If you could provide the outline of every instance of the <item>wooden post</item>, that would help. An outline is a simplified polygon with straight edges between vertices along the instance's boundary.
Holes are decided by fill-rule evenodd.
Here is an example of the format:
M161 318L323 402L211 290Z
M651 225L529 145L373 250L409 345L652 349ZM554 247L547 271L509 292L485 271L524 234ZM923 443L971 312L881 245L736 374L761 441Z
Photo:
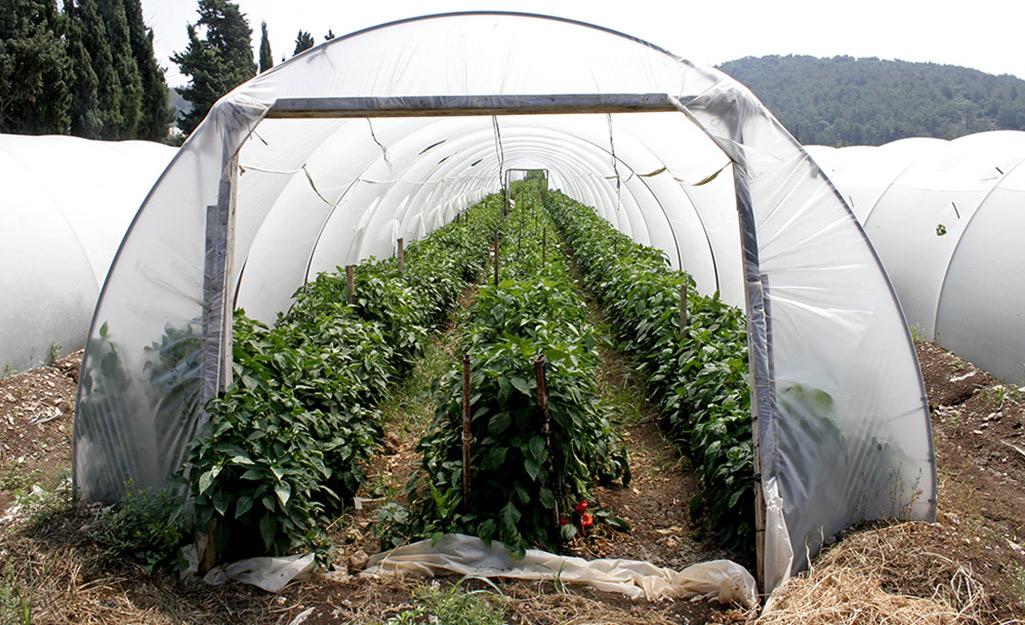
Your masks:
M353 265L347 265L345 269L347 284L347 303L350 307L353 303L354 291L354 269Z
M470 400L471 396L470 379L470 354L464 354L463 359L463 419L462 442L463 476L462 484L463 492L463 502L467 500L470 489L470 474L471 468L470 461L471 441L472 437L471 428L471 409Z
M494 284L497 288L499 281L499 236L497 228L494 232L494 257L493 261L494 269Z
M400 237L397 240L397 261L399 273L402 274L404 273L404 239Z
M679 323L681 337L685 337L687 333L688 319L687 303L688 295L688 285L686 279L685 279L680 288L680 302Z
M544 268L546 263L546 228L544 228L542 232L542 263L541 267Z
M553 465L550 422L551 421L547 394L545 369L546 359L543 353L539 353L535 359L535 374L536 378L538 403L542 416L542 434L545 440L547 455L545 463L546 471L550 479L556 479ZM557 489L553 511L553 525L558 532L560 526L560 515L558 501L558 491Z

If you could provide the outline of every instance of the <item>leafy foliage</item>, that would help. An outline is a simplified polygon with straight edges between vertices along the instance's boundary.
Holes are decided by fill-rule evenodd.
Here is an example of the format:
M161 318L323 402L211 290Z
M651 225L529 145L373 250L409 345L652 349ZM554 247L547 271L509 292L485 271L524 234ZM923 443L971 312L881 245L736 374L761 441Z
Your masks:
M314 550L323 553L328 545L323 527L365 480L364 464L378 448L382 435L378 405L423 349L428 337L428 324L446 315L432 306L455 302L416 288L420 281L452 269L442 258L462 259L464 274L476 275L469 257L483 258L495 211L484 205L471 209L469 217L440 229L418 245L418 252L406 258L411 280L398 271L395 259L363 261L355 269L355 287L351 306L345 274L323 274L297 291L292 309L280 316L273 328L247 318L241 310L235 314L234 364L235 384L207 407L210 419L192 446L181 478L188 485L193 526L202 531L212 531L217 552L224 558ZM157 355L176 342L169 336L153 348Z
M701 477L704 495L694 508L706 508L724 546L748 553L754 546L753 457L749 391L747 383L747 348L744 316L739 310L723 304L717 296L699 296L690 287L688 299L688 327L681 332L679 309L681 285L694 286L690 276L669 269L662 253L635 243L584 206L559 193L549 193L545 201L572 251L583 282L602 308L621 345L632 355L649 378L648 387L668 425L670 434L684 446Z
M36 134L68 134L97 139L139 139L160 140L166 137L170 116L167 100L168 92L163 73L154 57L151 32L144 25L140 0L64 0L62 12L55 0L3 0L0 4L0 131Z
M142 563L147 572L152 572L157 566L171 564L180 544L187 535L188 529L181 507L177 504L175 495L167 489L151 492L134 490L129 488L119 505L101 509L98 520L90 526L89 536L111 555L131 557Z
M501 541L515 554L535 545L556 551L561 540L557 511L567 512L575 502L585 499L594 481L630 480L625 450L598 401L596 385L597 354L594 333L574 284L569 280L563 255L552 242L543 265L541 243L526 226L528 212L539 218L541 230L551 225L539 207L528 199L537 195L525 193L503 225L499 283L480 286L473 304L460 316L460 347L472 357L470 412L473 438L470 448L470 489L464 497L462 452L463 384L461 365L454 366L439 384L439 407L430 429L418 448L423 454L422 472L411 482L411 528L414 533L437 534L458 531ZM549 423L538 406L535 357L545 355Z
M312 48L315 44L315 40L309 31L304 31L300 29L298 32L293 53L293 56L297 55L306 50Z
M240 84L255 76L256 70L251 47L252 32L244 16L237 5L229 0L199 0L198 10L200 14L197 24L188 26L189 43L185 50L172 55L171 60L179 65L182 74L191 78L188 86L175 88L192 105L192 109L180 116L179 126L186 135L190 134L202 121L218 99Z
M956 66L850 57L816 58L808 56L767 56L745 58L722 64L719 68L750 88L801 143L837 146L858 145L878 145L907 137L926 136L949 139L974 133L1000 129L1025 130L1025 81L1010 75L995 76L971 69Z
M270 69L274 66L271 47L269 39L268 31L266 22L261 22L261 41L259 51L259 72L261 73Z

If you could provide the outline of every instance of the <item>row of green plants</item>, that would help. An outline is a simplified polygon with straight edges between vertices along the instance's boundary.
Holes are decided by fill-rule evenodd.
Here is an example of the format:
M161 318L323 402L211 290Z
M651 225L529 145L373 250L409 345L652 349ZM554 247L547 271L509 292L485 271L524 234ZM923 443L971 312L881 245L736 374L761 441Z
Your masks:
M494 266L486 272L471 304L457 317L458 352L470 355L470 392L469 489L464 491L463 430L463 362L454 362L438 384L436 416L418 447L422 455L421 470L412 478L405 535L429 535L459 532L501 541L516 555L535 547L555 551L583 525L591 526L593 516L583 511L594 483L631 479L625 448L598 399L597 378L599 358L595 328L591 325L578 288L569 276L565 256L551 220L541 205L539 180L526 180L513 185L514 207L502 224L497 252L498 280L493 279ZM544 381L547 392L547 413L538 398L538 355L544 356Z
M752 431L745 318L742 311L721 302L717 293L710 297L697 294L692 276L671 269L662 251L635 243L588 207L555 191L545 195L545 203L572 253L584 286L603 311L621 347L633 357L647 379L650 396L664 418L671 436L686 451L702 480L702 493L691 502L692 513L706 512L723 546L736 552L750 555L754 545L754 485ZM687 283L687 324L681 328L680 297L683 284Z
M211 536L219 561L264 554L276 555L312 550L324 554L329 546L325 528L365 481L364 466L383 440L379 404L396 382L406 375L423 352L431 332L446 320L467 283L480 274L487 257L488 245L500 214L501 199L494 195L420 242L411 243L405 251L402 272L395 257L383 260L368 259L354 267L351 302L346 272L323 273L297 291L292 307L270 327L236 311L234 319L234 383L207 407L209 419L189 448L183 470L176 478L189 489L187 516L193 529Z

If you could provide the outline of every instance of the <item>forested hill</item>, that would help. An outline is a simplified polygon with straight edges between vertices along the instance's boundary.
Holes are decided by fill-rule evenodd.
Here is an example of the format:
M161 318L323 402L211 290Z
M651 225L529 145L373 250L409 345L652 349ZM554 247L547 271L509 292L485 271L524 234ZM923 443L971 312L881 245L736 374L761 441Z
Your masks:
M849 57L818 58L807 56L744 57L718 67L751 89L801 143L837 146L858 145L878 145L906 137L927 136L950 139L973 133L999 129L1025 130L1025 81L1009 75L997 76L957 66Z

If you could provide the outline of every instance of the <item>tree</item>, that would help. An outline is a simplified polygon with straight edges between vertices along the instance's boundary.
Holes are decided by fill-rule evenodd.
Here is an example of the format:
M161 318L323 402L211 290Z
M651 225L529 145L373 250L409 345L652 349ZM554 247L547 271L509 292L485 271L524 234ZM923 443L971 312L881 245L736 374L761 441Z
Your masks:
M200 18L195 25L189 24L187 28L189 43L186 50L173 54L171 60L180 66L181 74L191 77L188 86L175 88L184 99L192 103L192 109L179 119L179 126L186 135L190 134L204 118L217 100L238 85L255 76L256 68L251 47L252 32L245 18L236 4L227 0L199 0L198 7ZM205 37L200 39L200 31Z
M153 50L153 31L145 26L140 0L124 0L124 7L129 29L130 47L140 73L142 92L140 118L136 138L154 141L166 140L169 125L173 119L174 111L169 105L169 92L164 75L164 69L159 66Z
M71 63L64 38L67 23L64 16L58 11L56 0L0 0L0 132L33 134L66 133L70 128L70 113L71 97L70 80Z
M131 48L129 27L125 9L124 0L96 0L111 54L113 69L119 80L120 89L115 93L112 102L118 113L119 124L104 129L104 138L115 140L136 138L141 116L143 93L142 76Z
M272 68L274 64L271 49L266 22L261 22L261 40L259 56L259 72L261 73Z
M315 41L310 32L304 31L300 29L297 36L295 48L293 56L313 47L315 45Z

